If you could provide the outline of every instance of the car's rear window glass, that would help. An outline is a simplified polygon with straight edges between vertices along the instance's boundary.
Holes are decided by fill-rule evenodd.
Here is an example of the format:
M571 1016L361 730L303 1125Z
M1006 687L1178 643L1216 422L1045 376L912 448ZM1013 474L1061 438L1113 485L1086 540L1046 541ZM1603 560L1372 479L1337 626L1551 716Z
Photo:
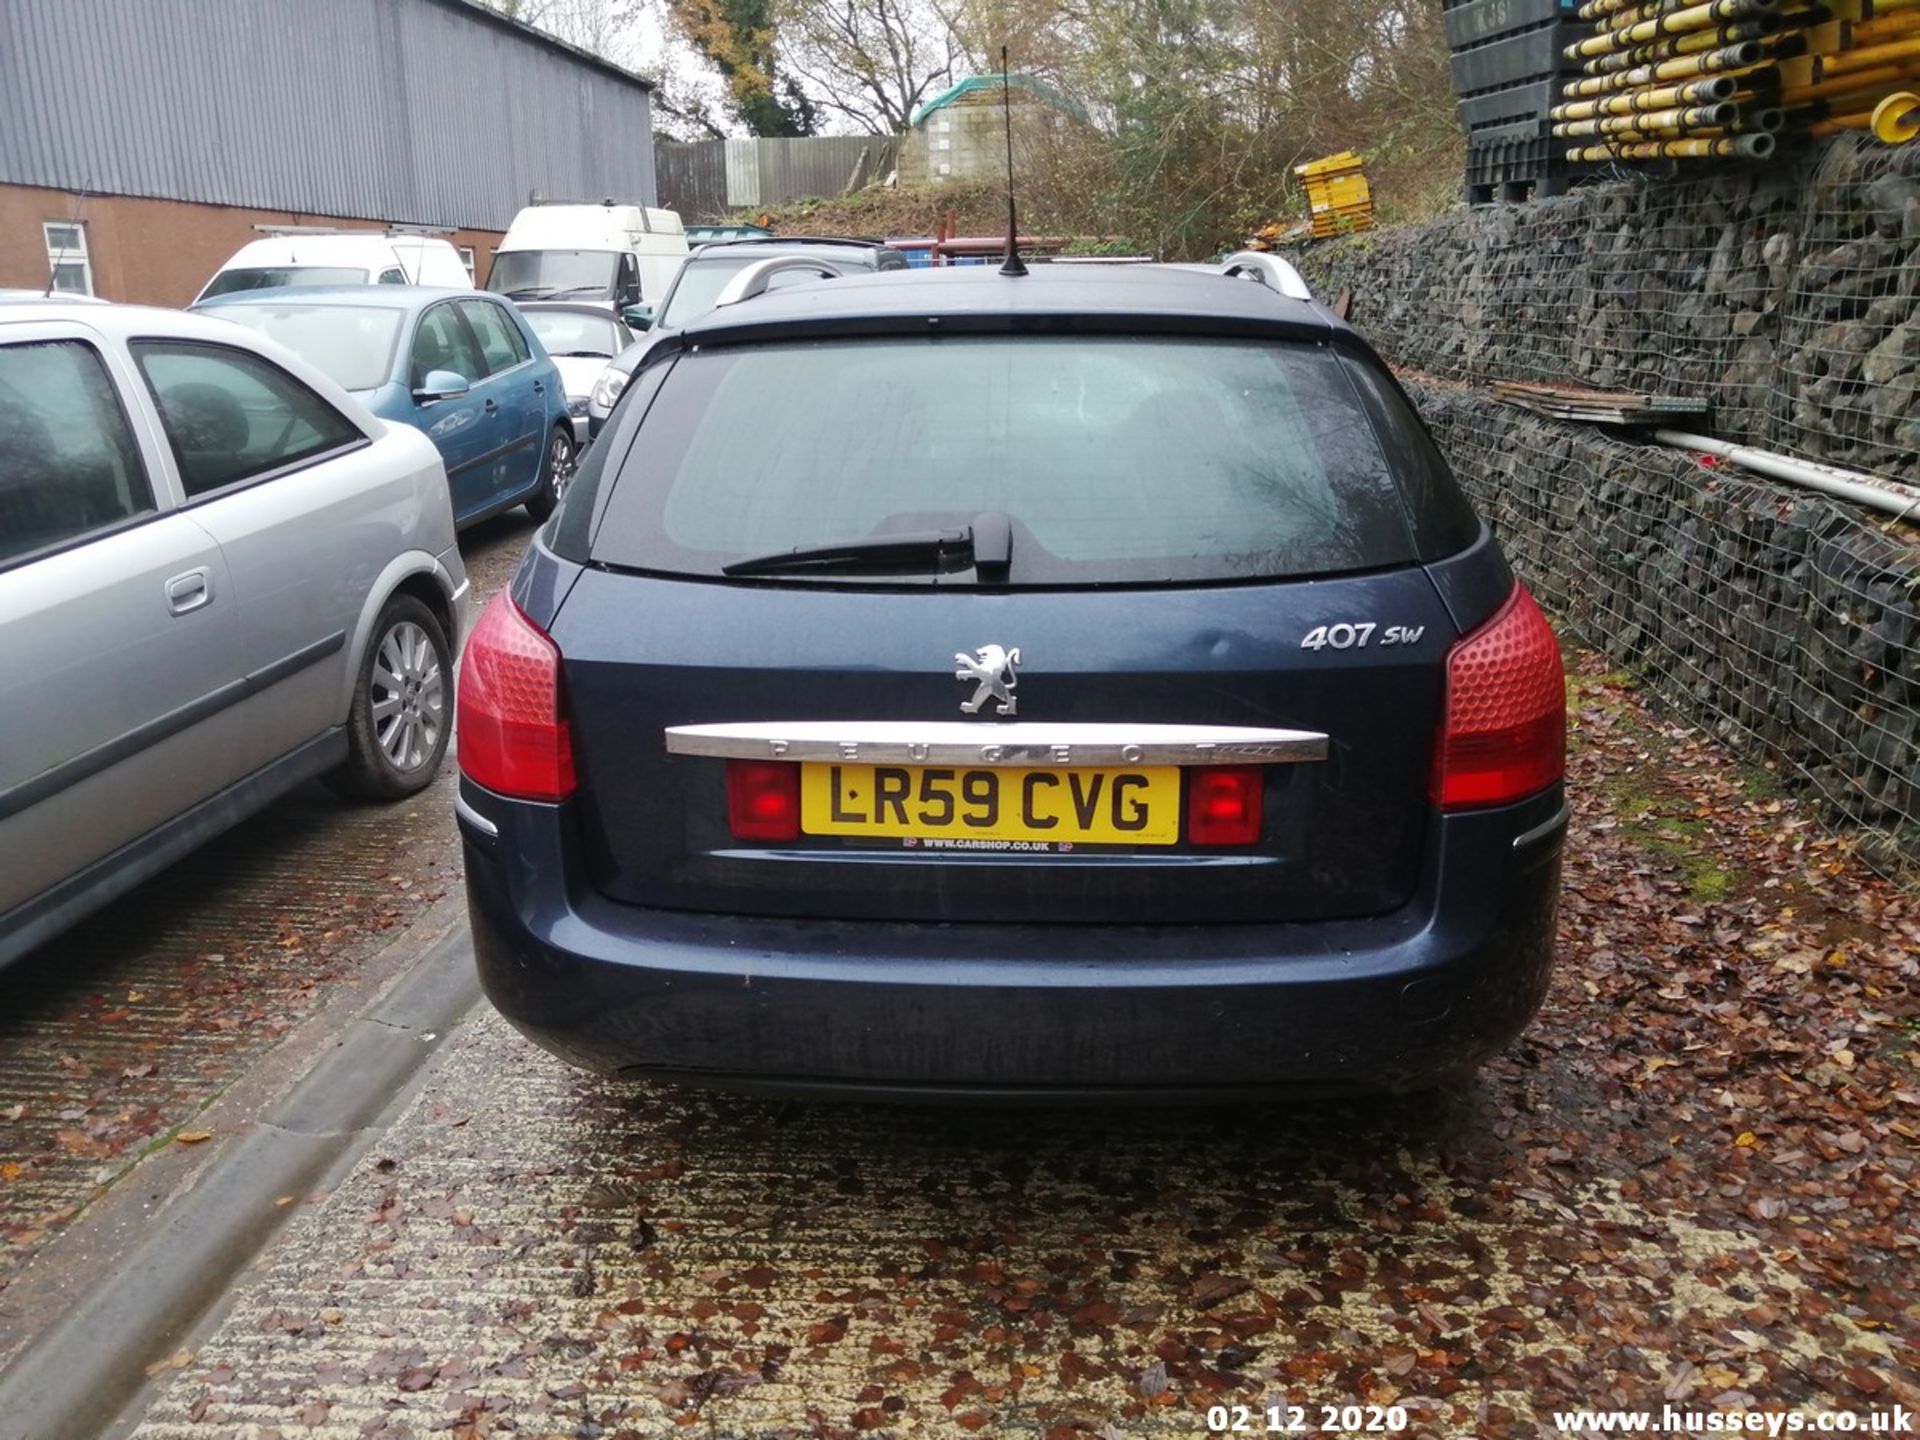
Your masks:
M612 357L626 345L612 319L602 316L563 311L523 310L524 317L551 357Z
M1382 367L1349 357L1344 362L1349 376L1371 410L1406 503L1422 560L1432 560L1453 554L1473 543L1479 532L1479 521L1409 400Z
M369 272L364 268L305 266L279 266L224 270L207 285L200 298L207 299L226 294L269 288L348 286L366 284Z
M406 313L398 308L367 306L336 306L250 302L210 307L206 313L242 324L280 343L350 391L370 390L386 384L392 376L394 350Z
M1300 576L1404 564L1415 558L1404 506L1371 423L1330 351L1306 344L1210 339L1015 335L844 341L715 349L679 359L629 451L592 544L593 559L613 565L702 576L768 552L874 535L966 526L980 512L1005 513L1015 536L1006 583L1018 586ZM807 576L844 584L859 577L841 568ZM970 583L971 570L939 581Z

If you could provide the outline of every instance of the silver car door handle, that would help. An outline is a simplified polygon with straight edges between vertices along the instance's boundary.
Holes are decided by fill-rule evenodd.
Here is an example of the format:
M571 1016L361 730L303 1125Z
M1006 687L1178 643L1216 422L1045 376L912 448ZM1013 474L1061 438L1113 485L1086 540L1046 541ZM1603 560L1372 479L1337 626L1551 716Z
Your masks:
M177 616L190 613L211 603L213 596L209 569L200 567L171 578L166 582L165 590L170 611Z

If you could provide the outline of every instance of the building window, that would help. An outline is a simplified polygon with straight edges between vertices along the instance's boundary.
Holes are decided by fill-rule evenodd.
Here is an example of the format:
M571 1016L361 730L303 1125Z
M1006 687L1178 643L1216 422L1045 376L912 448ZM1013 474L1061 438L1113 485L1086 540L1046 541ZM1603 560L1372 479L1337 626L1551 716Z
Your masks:
M471 280L476 278L475 265L475 250L471 247L462 246L458 248L459 257Z
M50 221L43 224L49 271L55 291L92 295L94 288L84 224L76 221Z

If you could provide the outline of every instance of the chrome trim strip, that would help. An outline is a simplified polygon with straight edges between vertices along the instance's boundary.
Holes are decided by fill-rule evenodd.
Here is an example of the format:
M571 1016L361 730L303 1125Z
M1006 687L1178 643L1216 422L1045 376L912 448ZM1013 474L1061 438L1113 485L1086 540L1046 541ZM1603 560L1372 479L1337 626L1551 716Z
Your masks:
M497 825L472 807L463 796L456 794L455 809L458 818L489 838L498 838L499 832Z
M1543 839L1568 824L1571 814L1571 799L1563 799L1562 804L1556 813L1547 820L1517 836L1512 843L1514 848L1519 849Z
M1097 766L1270 764L1325 760L1329 737L1319 732L1227 726L935 721L831 721L823 722L760 722L674 726L664 732L669 754L704 757L981 766Z

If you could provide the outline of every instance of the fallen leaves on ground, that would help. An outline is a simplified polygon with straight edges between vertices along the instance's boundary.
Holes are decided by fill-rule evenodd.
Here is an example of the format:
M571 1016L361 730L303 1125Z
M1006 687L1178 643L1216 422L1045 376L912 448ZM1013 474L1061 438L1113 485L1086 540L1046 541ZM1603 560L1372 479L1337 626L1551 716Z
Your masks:
M363 1167L206 1351L208 1368L176 1381L153 1433L168 1437L325 1401L340 1433L397 1435L429 1413L455 1415L475 1435L506 1415L519 1433L748 1434L782 1440L972 1433L1091 1439L1202 1435L1209 1405L1292 1406L1405 1406L1414 1436L1515 1440L1551 1431L1550 1412L1573 1407L1848 1410L1920 1404L1920 1211L1913 1192L1920 1146L1920 903L1867 870L1801 806L1585 655L1574 664L1572 797L1558 971L1539 1021L1474 1083L1441 1096L1238 1110L975 1113L788 1104L597 1081L566 1070L490 1020L461 1036L421 1102L383 1143L405 1163Z

